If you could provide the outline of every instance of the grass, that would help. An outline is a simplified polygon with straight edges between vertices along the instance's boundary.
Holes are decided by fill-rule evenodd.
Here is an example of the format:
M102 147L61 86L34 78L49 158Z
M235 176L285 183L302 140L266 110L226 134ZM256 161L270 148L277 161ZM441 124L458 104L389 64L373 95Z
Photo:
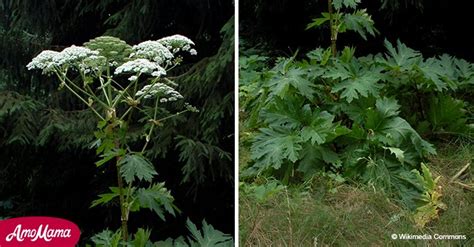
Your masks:
M256 198L249 188L256 185L241 183L240 202L240 246L247 246L474 246L474 191L466 189L455 183L450 183L450 179L463 167L474 159L474 146L463 144L449 144L438 147L438 156L430 158L429 167L434 176L441 176L439 183L443 195L441 200L447 205L447 209L441 212L438 219L431 222L421 230L417 228L412 218L412 214L384 195L364 185L345 183L336 187L336 192L330 192L333 188L326 178L317 178L307 183L278 190L263 200ZM392 240L391 235L404 233L421 235L426 234L435 234L466 235L467 240ZM474 169L471 167L455 180L464 184L472 184L474 180ZM241 160L243 164L248 161L248 153L242 152Z

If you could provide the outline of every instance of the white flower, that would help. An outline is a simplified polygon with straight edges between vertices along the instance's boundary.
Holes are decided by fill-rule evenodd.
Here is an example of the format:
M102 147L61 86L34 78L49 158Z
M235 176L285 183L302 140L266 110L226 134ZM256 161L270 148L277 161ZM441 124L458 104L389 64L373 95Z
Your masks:
M34 58L33 58L31 62L27 64L28 71L29 70L36 69L40 69L44 71L42 72L47 72L52 70L54 65L53 63L53 59L60 53L55 51L49 50L44 50Z
M173 59L174 57L170 50L157 41L145 41L141 43L132 47L134 51L130 56L131 57L143 58L148 59L157 63L161 65L162 64L166 61Z
M64 65L65 64L69 64L73 65L74 63L82 60L88 57L95 55L99 55L98 51L88 49L88 48L73 45L70 47L66 48L58 54L52 58L55 65L60 66Z
M134 75L134 76L129 77L128 80L130 81L134 81L138 79L138 77Z
M137 92L135 96L139 97L143 95L145 99L157 96L160 97L160 102L163 103L170 101L175 101L179 99L182 99L183 97L180 93L173 88L165 84L161 83L156 83L152 85L146 85L141 89Z
M180 51L189 51L191 55L193 55L197 54L195 50L190 48L193 45L195 45L193 41L190 39L182 35L176 34L178 35L174 35L160 39L157 41L169 49L173 51L173 53L176 53Z
M192 55L197 55L197 51L194 49L192 49L188 52Z
M164 69L162 70L158 70L151 73L151 75L155 77L159 77L163 75L166 75L166 71Z
M194 42L190 39L182 35L177 34L175 35L174 35L162 38L158 40L158 42L167 47L180 48L182 48L186 46L191 47L189 46L194 45Z
M131 73L152 74L156 72L160 75L166 75L166 73L165 69L160 66L156 63L152 62L147 59L143 59L141 58L139 59L133 60L125 63L118 67L116 69L114 73L116 74Z

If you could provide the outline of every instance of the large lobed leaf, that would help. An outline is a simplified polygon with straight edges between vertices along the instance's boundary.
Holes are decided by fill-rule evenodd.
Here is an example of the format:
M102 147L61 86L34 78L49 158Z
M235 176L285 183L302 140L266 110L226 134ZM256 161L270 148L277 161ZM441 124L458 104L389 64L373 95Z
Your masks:
M128 154L119 161L120 168L120 172L124 178L127 183L132 183L136 178L139 180L144 180L148 182L151 182L154 175L158 175L154 168L152 164L146 158L139 154Z
M174 216L177 209L173 203L174 199L170 192L164 187L164 183L157 183L151 185L147 188L141 188L137 189L133 196L137 200L134 202L138 204L136 204L134 209L138 211L138 208L147 208L151 210L157 214L162 220L166 220L163 212L163 208L167 212Z

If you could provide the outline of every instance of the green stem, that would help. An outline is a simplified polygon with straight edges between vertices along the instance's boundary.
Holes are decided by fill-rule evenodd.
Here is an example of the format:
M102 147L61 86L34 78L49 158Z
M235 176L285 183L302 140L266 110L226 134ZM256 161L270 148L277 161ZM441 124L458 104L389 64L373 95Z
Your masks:
M156 123L153 123L149 131L149 132L146 137L146 141L141 151L142 154L145 150L150 140L150 137L153 131L155 124ZM155 120L157 115L157 111L158 107L159 99L160 98L156 97L154 113L153 120Z
M88 102L84 99L75 91L70 87L69 86L66 82L59 77L61 81L69 91L70 91L91 109L100 119L105 121L105 120L93 107L89 105L89 102Z
M103 78L101 77L98 78L101 85L100 87L102 90L106 99L108 105L112 105L111 104L110 100L105 89L105 86L103 82Z
M332 0L328 0L328 9L330 21L331 42L331 49L333 57L336 57L337 53L336 40L337 42L337 31L335 28L335 21L333 15L333 11Z
M120 162L122 158L122 156L116 156L116 164L117 176L117 180L119 191L120 208L121 214L121 223L122 237L125 242L127 242L128 238L128 209L127 204L124 197L124 184L120 170L121 167ZM114 122L116 121L116 117L114 114L111 121L109 126L113 129L115 125ZM118 138L114 140L115 148L120 149L120 141Z
M117 177L119 191L119 195L121 214L121 221L122 237L125 242L128 240L128 223L127 225L128 219L128 215L127 211L128 207L126 206L123 189L124 186L121 174L120 173L120 163L121 157L119 156L118 155L116 159Z
M166 120L177 116L186 112L191 111L189 110L184 110L182 111L177 113L163 118L156 120L160 122Z
M112 99L112 95L111 86L108 85L112 83L111 82L112 79L110 75L110 68L111 67L107 66L107 81L105 85L107 85L107 91L109 100ZM108 60L107 63L108 65Z
M119 93L119 97L117 97L114 101L112 105L112 107L115 107L120 101L120 99L124 98L124 94L128 94L128 96L133 97L127 92L130 87L134 84L137 84L135 80L135 83L130 83L126 88L122 90L122 93Z
M106 108L108 108L108 106L98 98L95 94L91 94L84 90L78 86L72 81L69 78L65 77L66 80L73 86L78 90L91 98L95 99L97 102Z

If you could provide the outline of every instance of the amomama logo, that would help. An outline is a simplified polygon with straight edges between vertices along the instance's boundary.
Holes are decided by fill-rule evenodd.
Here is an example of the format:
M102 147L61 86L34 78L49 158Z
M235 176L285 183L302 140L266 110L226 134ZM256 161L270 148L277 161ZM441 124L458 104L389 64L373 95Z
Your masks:
M49 217L19 217L0 221L0 247L5 247L16 246L20 247L24 246L39 247L48 246L53 247L57 246L64 247L72 247L76 245L79 239L80 233L79 228L73 223L65 219Z

